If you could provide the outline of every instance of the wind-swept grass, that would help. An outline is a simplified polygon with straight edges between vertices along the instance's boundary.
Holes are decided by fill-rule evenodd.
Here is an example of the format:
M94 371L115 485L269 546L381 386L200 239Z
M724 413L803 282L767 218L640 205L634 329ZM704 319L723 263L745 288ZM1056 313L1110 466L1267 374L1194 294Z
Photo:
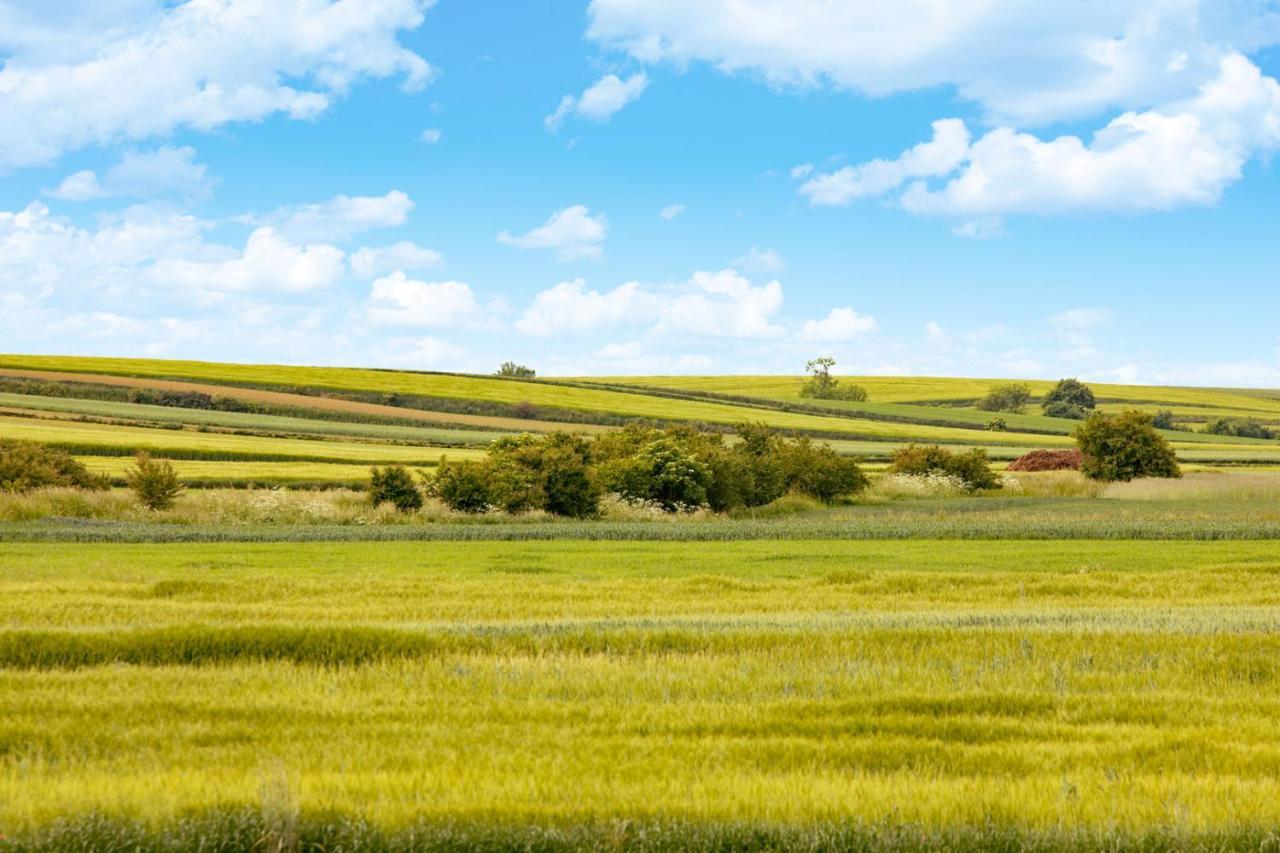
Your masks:
M208 848L311 838L340 849L532 844L535 849L778 844L915 850L920 846L1174 849L1269 844L1280 821L1280 614L1280 557L1269 543L933 542L573 543L449 543L380 545L0 546L0 792L0 833L21 848L177 847L196 836Z

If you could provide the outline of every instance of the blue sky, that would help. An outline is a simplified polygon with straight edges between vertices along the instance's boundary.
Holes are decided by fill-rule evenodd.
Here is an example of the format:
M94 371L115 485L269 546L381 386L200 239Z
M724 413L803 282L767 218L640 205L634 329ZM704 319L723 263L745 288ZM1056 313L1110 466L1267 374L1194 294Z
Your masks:
M1280 10L1265 0L1151 0L1008 2L829 3L818 0L608 0L519 3L490 0L71 0L57 5L0 1L0 351L132 355L485 371L511 358L550 374L798 372L809 357L832 354L845 372L1054 377L1072 374L1098 380L1280 387L1280 301L1274 272L1279 182L1271 159L1280 142Z

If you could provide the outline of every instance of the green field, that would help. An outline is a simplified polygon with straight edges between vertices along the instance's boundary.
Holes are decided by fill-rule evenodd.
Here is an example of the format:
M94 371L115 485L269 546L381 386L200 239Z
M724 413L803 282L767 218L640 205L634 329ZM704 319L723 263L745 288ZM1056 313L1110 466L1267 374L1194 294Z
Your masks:
M284 833L332 841L356 825L371 838L511 842L537 837L594 846L621 834L654 832L673 844L767 833L796 844L824 836L884 843L907 827L918 845L945 837L993 847L1017 838L1067 848L1089 841L1180 846L1200 839L1254 846L1280 823L1280 557L1271 543L923 542L588 543L576 542L276 545L0 546L0 831L16 840L55 846L71 830L98 841L155 837L165 826Z

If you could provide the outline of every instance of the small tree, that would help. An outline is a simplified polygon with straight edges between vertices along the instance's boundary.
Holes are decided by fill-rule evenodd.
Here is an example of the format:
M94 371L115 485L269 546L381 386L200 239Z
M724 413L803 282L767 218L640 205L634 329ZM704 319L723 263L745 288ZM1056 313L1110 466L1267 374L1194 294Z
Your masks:
M790 490L812 497L825 503L832 503L838 498L860 492L869 484L868 480L855 460L841 456L832 447L815 444L806 437L784 445L782 449L782 460L786 484Z
M711 472L698 458L674 438L662 437L645 446L612 470L613 486L617 492L629 499L654 501L668 511L701 507L707 503Z
M485 466L480 463L468 461L453 463L447 463L442 460L437 469L432 485L434 493L448 506L453 510L468 513L478 513L486 511L491 504L490 488Z
M1178 430L1173 411L1167 410L1160 410L1152 417L1152 424L1155 428L1163 430Z
M134 466L125 472L126 482L142 505L154 511L169 509L184 490L174 468L168 461L152 459L149 453L141 450L135 458Z
M368 490L371 502L376 506L386 502L393 504L398 511L409 512L421 508L423 504L423 497L408 470L402 466L391 465L382 468L376 467L371 468Z
M1044 405L1043 410L1044 414L1048 417L1076 420L1083 420L1088 414L1087 410L1076 404L1060 400Z
M1008 429L1007 421L1003 418L996 417L991 419L985 423L984 428L989 431L1003 432Z
M1127 481L1141 477L1180 477L1181 473L1174 452L1167 441L1152 425L1152 416L1137 410L1130 410L1117 415L1094 413L1075 432L1076 441L1083 455L1082 471L1088 478L1104 481Z
M530 379L536 376L535 370L520 364L510 361L506 361L501 364L496 374L497 376L521 379Z
M868 394L864 387L856 385L842 385L835 377L831 376L830 370L836 363L835 359L828 357L823 357L806 362L806 370L811 376L801 388L800 397L828 400L839 400L859 402L867 400Z
M1003 385L995 386L990 389L987 395L977 402L977 408L984 411L993 412L1022 413L1031 396L1030 387L1024 383L1009 383Z
M1061 379L1043 398L1041 404L1047 415L1051 406L1060 403L1070 404L1088 412L1096 408L1096 399L1092 391L1088 386L1073 378ZM1060 417L1067 415L1050 415Z

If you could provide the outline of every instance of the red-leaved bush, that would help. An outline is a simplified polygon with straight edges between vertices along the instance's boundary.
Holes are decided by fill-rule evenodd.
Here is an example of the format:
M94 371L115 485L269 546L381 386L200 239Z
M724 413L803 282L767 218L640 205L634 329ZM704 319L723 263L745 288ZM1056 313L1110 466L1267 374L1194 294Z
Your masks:
M1076 449L1065 449L1063 450L1035 450L1022 456L1007 466L1008 471L1032 472L1037 471L1070 470L1081 470L1083 458L1081 452Z

